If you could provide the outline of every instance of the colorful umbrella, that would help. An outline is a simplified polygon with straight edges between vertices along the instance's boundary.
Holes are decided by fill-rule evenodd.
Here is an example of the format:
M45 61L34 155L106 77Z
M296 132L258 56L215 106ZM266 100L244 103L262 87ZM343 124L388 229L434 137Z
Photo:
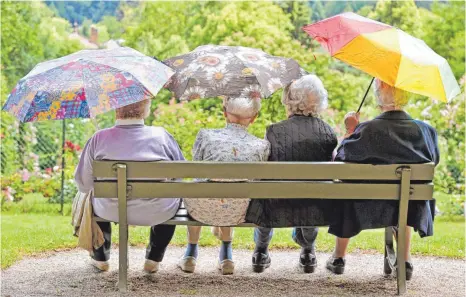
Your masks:
M199 98L226 97L232 98L241 96L253 98L266 98L293 80L299 78L306 73L294 59L272 56L258 49L236 46L205 45L198 47L190 53L170 58L163 62L176 70L176 74L172 78L167 88L175 93L175 98L186 101Z
M98 50L83 50L67 56L38 64L32 71L19 81L8 97L3 109L11 113L23 122L71 118L83 118L94 117L98 114L140 101L154 97L174 73L169 67L131 48L121 47L121 48Z
M391 26L349 12L334 16L304 27L302 29L321 44L332 56L353 66L387 83L400 89L434 98L446 102L458 95L460 90L452 71L447 61L427 46L425 42Z

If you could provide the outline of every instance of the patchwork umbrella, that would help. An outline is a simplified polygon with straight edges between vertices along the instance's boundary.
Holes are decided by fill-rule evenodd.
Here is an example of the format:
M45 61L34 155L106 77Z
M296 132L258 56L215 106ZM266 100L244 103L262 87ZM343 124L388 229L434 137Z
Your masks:
M199 98L224 97L232 98L236 97L265 98L292 81L299 78L306 73L294 59L270 55L258 49L236 46L205 45L198 47L192 52L167 59L163 62L173 68L176 72L167 85L168 89L174 92L176 98L182 101L188 101Z
M432 50L422 41L394 27L349 12L334 16L304 27L302 29L321 44L332 56L353 66L387 83L400 89L426 96L442 101L447 102L459 94L460 90L452 71L447 61Z
M34 69L19 81L8 97L3 109L11 113L23 122L46 120L95 117L97 115L123 106L154 97L174 73L169 67L131 48L121 47L121 48L98 50L83 50L67 56L38 64Z

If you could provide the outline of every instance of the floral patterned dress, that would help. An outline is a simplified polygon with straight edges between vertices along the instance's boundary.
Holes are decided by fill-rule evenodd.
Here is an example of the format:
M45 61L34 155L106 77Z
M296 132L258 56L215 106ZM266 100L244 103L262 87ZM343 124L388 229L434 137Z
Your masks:
M193 149L193 161L200 161L237 162L250 162L267 161L270 151L270 145L268 141L260 139L248 133L246 127L236 124L228 124L224 129L203 129L199 131ZM214 198L190 198L183 201L191 217L203 223L213 226L232 226L244 222L244 220L250 199L246 198L244 199L228 198L224 199Z

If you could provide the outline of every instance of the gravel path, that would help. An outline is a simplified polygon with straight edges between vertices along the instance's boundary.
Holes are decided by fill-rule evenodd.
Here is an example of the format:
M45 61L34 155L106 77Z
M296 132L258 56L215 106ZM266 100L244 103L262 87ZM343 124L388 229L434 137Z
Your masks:
M228 297L248 296L252 297L311 296L396 296L396 281L394 277L384 278L382 274L383 263L381 254L352 254L347 257L347 267L344 275L336 276L326 272L324 264L329 254L318 253L319 266L315 274L302 274L296 269L298 250L272 251L272 267L262 274L253 273L250 266L251 251L243 250L234 250L237 271L231 276L221 276L214 265L218 250L210 248L201 248L196 272L192 274L185 274L176 267L176 263L183 250L176 247L169 247L160 271L156 274L148 275L143 272L144 250L137 248L130 248L129 289L127 296L157 297L188 296L205 296ZM86 252L79 250L55 253L43 258L32 258L26 259L3 271L1 279L2 296L119 296L117 289L117 250L112 251L111 267L109 272L99 273L90 266ZM441 297L465 296L465 261L444 259L429 257L414 258L415 268L413 280L408 283L408 293L404 296Z

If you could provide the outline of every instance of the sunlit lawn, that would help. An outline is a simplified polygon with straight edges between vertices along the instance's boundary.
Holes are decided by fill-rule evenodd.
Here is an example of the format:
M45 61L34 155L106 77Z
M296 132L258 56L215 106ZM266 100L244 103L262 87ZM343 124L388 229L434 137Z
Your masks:
M69 216L61 216L57 214L26 214L6 212L2 214L1 237L2 241L1 250L1 267L6 268L25 255L32 255L49 251L76 247L77 239L72 236L72 228ZM454 221L445 221L437 220L435 224L435 236L429 238L421 239L417 235L414 237L413 254L464 258L464 247L465 225L461 218ZM383 252L383 229L378 230L371 230L363 232L353 240L350 246L350 251L358 250ZM234 248L253 249L253 228L236 228L235 233ZM282 248L297 248L296 244L292 241L289 229L276 229L271 248L275 249ZM147 243L149 231L148 227L131 227L130 232L130 241L131 245L143 246ZM317 251L330 251L333 247L334 237L328 234L326 228L322 228L317 239ZM178 227L171 244L181 246L186 243L186 227ZM203 228L201 246L215 246L219 243L210 233L209 228ZM118 228L114 227L114 243L118 241Z

